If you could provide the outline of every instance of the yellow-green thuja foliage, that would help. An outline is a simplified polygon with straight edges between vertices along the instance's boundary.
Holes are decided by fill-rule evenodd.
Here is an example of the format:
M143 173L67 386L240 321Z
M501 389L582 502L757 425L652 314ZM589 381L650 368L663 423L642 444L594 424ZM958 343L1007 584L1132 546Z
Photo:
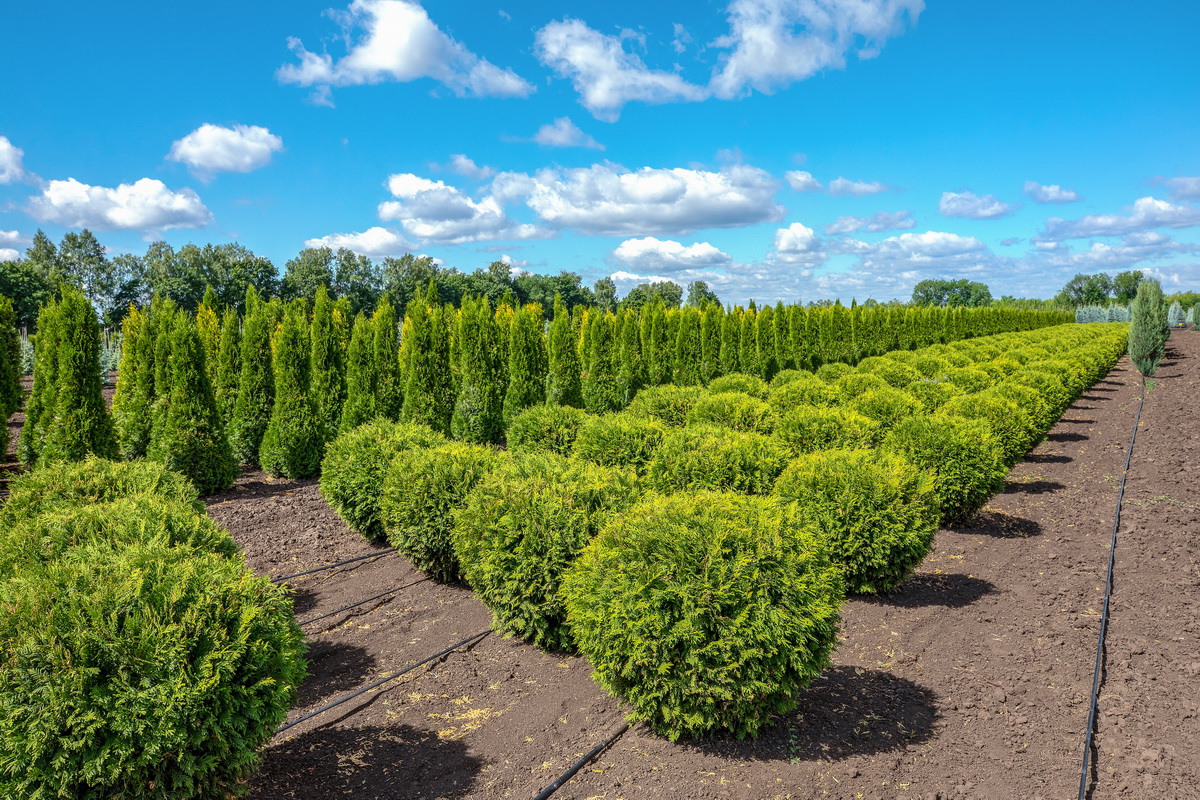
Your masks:
M760 374L758 359L757 330L757 320L758 314L752 300L750 306L742 315L740 320L739 341L739 367L736 371L756 375Z
M515 312L513 303L507 294L496 307L495 314L498 353L500 360L501 373L500 378L502 396L507 392L512 322Z
M315 300L311 328L311 350L310 354L311 376L311 393L323 441L331 440L338 432L346 391L346 374L343 351L334 314L336 308L323 284L318 289Z
M214 381L218 363L221 329L221 322L214 307L203 302L196 308L195 319L196 327L201 339L205 361L205 367L209 374L210 382ZM206 295L206 299L212 299L215 304L215 299Z
M714 302L706 305L702 311L700 331L701 347L701 357L699 369L699 379L701 384L707 384L720 373L720 353L722 344L723 318L724 314L721 306Z
M371 320L376 396L376 413L391 419L398 419L402 408L404 388L399 359L399 332L397 314L386 292L377 305Z
M346 366L346 398L342 410L338 431L343 433L364 424L376 416L376 403L374 362L370 321L360 312L355 319L347 351ZM408 321L404 323L407 331Z
M195 321L190 315L180 312L174 316L172 331L159 330L158 335L170 339L170 367L165 384L158 387L165 401L164 422L160 436L154 441L148 455L171 470L187 476L202 494L213 494L228 488L237 476L237 466L220 420L209 378L204 366L205 353Z
M740 338L742 309L736 308L724 315L721 321L720 340L718 357L719 363L717 374L721 375L735 373L740 371Z
M511 325L508 382L503 405L504 428L524 409L545 403L545 388L548 370L547 356L542 307L534 302L515 311Z
M406 382L401 420L424 425L444 435L449 432L454 403L450 364L450 344L444 311L438 300L435 287L431 282L427 292L413 300L409 305L401 360L405 367Z
M112 420L103 398L99 364L100 330L95 311L79 289L64 286L55 324L60 325L56 361L54 395L49 406L43 441L36 460L39 465L68 461L79 461L92 454L105 458L115 458L117 454L116 438Z
M641 328L641 349L647 386L656 386L670 382L673 365L671 357L671 348L667 339L665 309L661 297L657 296L650 303L642 308L640 324Z
M451 420L451 435L458 440L480 444L499 443L504 429L502 417L503 401L500 383L501 373L495 316L486 297L462 299L457 354L459 362L460 383Z
M145 457L150 437L150 412L153 401L153 336L148 314L140 308L131 307L122 324L122 354L112 408L120 456L125 460Z
M645 383L645 373L641 349L640 322L637 312L629 310L619 312L617 319L618 341L618 388L623 406L628 405Z
M147 454L153 451L163 432L170 384L170 366L172 346L171 333L174 329L175 318L181 312L174 300L164 295L156 295L152 299L150 313L150 324L153 352L151 358L153 369L152 393L149 439L147 446Z
M560 295L556 293L553 319L549 327L548 338L548 369L546 394L548 403L579 408L583 407L580 358L577 346L577 334L570 315Z
M673 365L674 383L683 386L692 386L701 384L700 374L702 355L701 322L701 313L696 307L685 307L679 311L679 323L673 351Z
M767 304L757 315L755 321L755 342L757 370L754 374L769 382L779 369L778 354L776 340L775 309Z
M779 300L774 309L773 314L777 368L776 372L795 368L795 360L789 342L789 315L786 306Z
M228 431L235 409L240 378L241 352L241 321L236 309L231 306L223 315L215 376L213 380L213 391L223 429Z
M229 430L229 437L235 458L240 463L257 465L259 461L259 450L270 419L275 393L271 341L275 326L275 310L268 304L260 300L254 287L247 289L246 313L241 344L241 370L239 378L238 393Z
M318 474L325 441L325 429L318 416L311 390L311 345L306 317L303 308L292 307L273 337L275 397L269 422L262 441L259 460L267 474L292 478L311 477Z
M57 358L61 333L58 302L53 300L39 309L38 330L34 338L34 363L32 392L26 406L25 419L18 443L18 457L27 466L36 462L43 443L45 430L49 419L53 412L58 362Z
M0 411L5 419L20 408L22 399L20 359L20 340L16 325L16 316L11 298L0 295Z
M588 333L587 338L588 351L583 383L583 393L586 411L596 414L619 410L622 406L617 380L616 347L616 317L611 313L590 309L585 318Z

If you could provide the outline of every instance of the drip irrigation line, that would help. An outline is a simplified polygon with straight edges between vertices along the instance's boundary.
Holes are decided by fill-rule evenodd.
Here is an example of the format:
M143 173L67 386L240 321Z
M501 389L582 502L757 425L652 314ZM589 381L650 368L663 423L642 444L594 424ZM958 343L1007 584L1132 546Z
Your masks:
M581 769L611 745L629 729L629 723L625 722L612 734L577 761L553 782L535 796L534 800L546 800L567 782Z
M332 564L303 571L289 575L272 579L271 583L280 583L295 578L331 569L367 559L373 558L395 552L395 547L390 547L385 549L372 553L345 560Z
M341 613L391 594L427 581L432 580L428 576L413 582L393 588L369 598L359 601L319 616L304 620L299 622L298 625L303 626Z
M423 665L468 644L481 639L490 633L490 628L469 637L395 673L378 680L297 719L282 725L274 732L277 734L349 701L365 693L418 668Z
M1138 408L1121 477L1111 537L1104 601L1101 618L1096 658L1080 780L1078 800L1085 800L1090 784L1089 773L1101 676L1104 662L1106 629L1108 623L1115 562L1115 552L1127 477L1145 398L1146 386L1143 377Z

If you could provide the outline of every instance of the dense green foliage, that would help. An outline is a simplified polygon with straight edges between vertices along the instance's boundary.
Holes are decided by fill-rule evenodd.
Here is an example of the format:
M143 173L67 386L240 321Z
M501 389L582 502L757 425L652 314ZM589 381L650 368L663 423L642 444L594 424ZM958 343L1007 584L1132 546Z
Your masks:
M777 419L777 413L770 404L752 395L732 390L706 395L699 399L688 415L688 425L708 425L727 428L732 430L768 434L772 432Z
M854 449L872 447L880 437L880 423L846 407L826 407L798 404L791 407L778 421L774 430L774 438L784 446L792 456L832 449Z
M270 420L275 390L271 346L271 340L275 325L273 315L254 290L249 289L246 301L247 311L242 333L239 384L233 413L229 425L229 440L236 460L241 463L257 465L259 461L259 450Z
M334 306L324 284L316 290L310 333L310 390L320 432L322 445L338 433L346 392L346 380L345 357L339 337Z
M578 430L572 454L575 458L605 466L626 466L642 472L656 451L667 429L665 425L655 419L621 413L587 417Z
M770 492L776 478L786 465L788 454L781 444L762 434L735 431L711 426L695 426L668 431L646 468L646 483L650 488L664 493L695 490L731 491L752 494L766 494Z
M495 317L486 298L464 298L460 316L458 343L457 347L459 386L451 422L451 434L457 439L468 442L487 444L499 442L503 432L503 398L500 379L503 374L499 358Z
M375 374L370 322L360 313L354 320L351 337L348 345L346 363L346 396L337 432L344 433L366 423L376 416Z
M19 409L22 401L21 374L20 336L17 327L17 319L11 298L0 295L0 414L5 420Z
M732 373L713 379L708 386L709 392L713 394L728 392L734 392L747 394L759 399L766 399L769 393L769 385L759 377L740 373Z
M515 310L511 324L507 390L503 400L503 411L504 427L507 428L512 419L524 409L544 403L548 369L542 310L538 304L531 304Z
M1140 282L1130 310L1129 354L1139 372L1148 377L1154 375L1165 353L1165 345L1169 335L1164 298L1160 284L1154 280L1148 279Z
M568 406L545 405L528 408L514 417L507 432L507 448L514 453L554 453L565 456L570 455L579 429L588 415L580 409Z
M273 340L275 397L268 426L261 444L259 460L265 472L273 476L283 476L294 479L312 477L318 474L324 449L326 428L313 401L310 368L311 346L307 322L302 308L290 308Z
M573 327L571 315L560 295L555 296L553 319L547 335L548 367L546 396L549 403L579 408L583 407L580 358L578 350L578 332Z
M685 425L692 410L704 393L699 387L681 387L670 385L648 387L641 390L627 409L628 414L656 419L669 426L680 427Z
M443 309L436 303L436 288L431 285L425 296L410 303L402 337L400 360L404 367L405 384L401 417L403 421L427 426L437 432L444 434L449 433L454 404L450 357L450 341Z

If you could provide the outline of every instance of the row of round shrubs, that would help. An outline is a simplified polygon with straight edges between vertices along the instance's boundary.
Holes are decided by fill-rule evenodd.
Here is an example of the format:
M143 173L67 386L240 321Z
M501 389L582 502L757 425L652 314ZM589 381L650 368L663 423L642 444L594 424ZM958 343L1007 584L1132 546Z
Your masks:
M205 516L195 488L186 478L149 461L120 463L90 458L85 461L38 470L15 479L0 515L0 680L0 796L28 798L229 798L246 793L245 781L258 764L258 752L284 718L305 672L303 635L295 623L288 593L249 572L233 539Z
M372 539L386 538L420 568L441 581L466 580L492 611L496 628L552 650L579 650L593 664L599 682L634 706L634 715L670 738L722 729L751 736L774 714L794 706L797 691L829 663L843 592L882 593L895 588L925 558L940 521L977 509L999 487L1016 447L1032 446L1042 426L1118 356L1114 335L1101 348L1077 339L1037 339L1058 349L1073 348L1070 361L1046 365L1048 352L1019 354L1009 365L968 375L975 395L937 378L920 381L956 387L928 393L938 404L894 386L921 369L975 369L965 350L941 356L919 352L866 364L866 371L822 367L826 375L790 371L770 386L751 376L726 375L705 389L663 386L642 391L625 412L598 417L560 406L535 407L515 416L508 433L509 452L449 442L426 428L378 421L338 438L328 449L321 488L343 519ZM1006 380L1030 364L1031 385ZM986 339L972 355L996 360Z

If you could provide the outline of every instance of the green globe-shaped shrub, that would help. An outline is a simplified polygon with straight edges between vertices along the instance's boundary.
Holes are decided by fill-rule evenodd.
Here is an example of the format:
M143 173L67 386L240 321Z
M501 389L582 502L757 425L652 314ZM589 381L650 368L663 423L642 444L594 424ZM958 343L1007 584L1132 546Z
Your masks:
M848 374L854 373L854 368L847 364L839 362L832 362L820 366L816 371L816 376L827 383L833 383L842 377Z
M803 375L773 390L767 400L778 413L783 414L795 407L804 406L832 406L838 403L837 394L832 386L814 375Z
M694 426L668 433L647 468L645 479L648 487L664 493L692 490L732 491L750 494L768 494L787 462L788 454L782 444L762 434L735 431L711 426Z
M631 467L640 473L653 456L668 429L665 424L653 418L636 416L625 413L589 417L579 430L572 453L575 458L605 466Z
M845 404L846 408L869 418L878 423L882 431L886 431L901 420L924 412L924 407L919 400L902 390L885 387L867 391L851 399Z
M844 403L868 391L891 388L887 382L879 376L867 373L852 372L836 380L832 385L837 395L839 402Z
M911 365L927 378L938 379L945 377L954 366L946 359L934 355L924 354L926 355L919 354L913 360Z
M914 381L918 380L922 377L920 372L912 366L900 362L890 357L872 357L862 360L857 366L857 370L862 373L875 375L881 378L894 388L902 389Z
M453 544L463 575L482 602L492 610L494 628L550 650L573 650L573 641L565 625L565 609L558 591L563 574L587 543L615 515L635 503L640 493L632 470L604 467L551 455L514 456L483 477L454 514Z
M908 385L904 391L916 399L927 413L935 412L951 398L965 394L964 390L956 385L945 380L921 379Z
M1002 397L1015 403L1032 419L1037 439L1052 427L1059 415L1054 413L1050 406L1035 389L1017 382L1006 380L987 390L986 394Z
M710 394L717 394L727 392L743 393L759 399L765 399L770 391L767 383L757 376L741 373L731 373L726 375L716 378L709 383L708 390Z
M460 566L453 549L452 533L454 524L453 514L477 483L501 462L505 455L489 447L459 443L446 443L435 447L405 449L394 456L386 474L379 503L381 523L389 543L421 570L439 582L455 582L461 579Z
M993 394L980 393L953 398L943 405L937 416L946 416L980 420L987 423L1000 445L1006 467L1020 461L1035 441L1037 434L1035 423L1016 403Z
M802 380L808 378L815 378L815 374L807 370L799 369L784 369L775 374L771 380L769 386L772 391L789 383L796 380Z
M305 672L303 635L295 623L287 591L251 574L238 559L155 541L118 549L94 544L72 549L68 558L32 565L0 583L0 648L5 664L0 673L0 796L11 798L78 798L114 800L223 800L246 793L245 780L258 765L258 752L285 717Z
M786 500L796 501L803 516L825 534L835 561L844 568L847 591L865 594L888 592L900 584L929 552L939 519L932 475L899 456L883 451L857 450L831 450L802 456L792 461L777 481L774 493Z
M768 434L773 430L777 415L772 406L765 401L744 393L729 391L701 397L689 415L688 425L708 425L727 428L733 430Z
M583 410L569 406L551 405L540 405L527 408L512 418L507 433L507 448L514 453L556 453L562 455L569 455L574 444L575 437L587 416Z
M773 500L721 493L701 493L649 498L609 524L569 570L562 587L570 627L599 684L633 707L633 716L672 740L726 729L739 737L753 736L774 717L801 704L803 688L828 665L836 640L843 591L841 577L818 533L804 525L796 509Z
M681 427L686 424L688 415L700 397L705 394L705 389L697 386L678 386L668 384L645 388L639 391L626 410L631 415L656 419L671 427Z
M396 423L379 417L371 422L340 434L327 445L321 471L320 492L342 520L369 540L378 542L384 538L379 505L380 491L392 460L397 453L413 448L432 447L446 442L445 438L426 426L414 423Z
M1027 386L1035 391L1047 405L1049 412L1055 420L1063 414L1073 401L1068 388L1064 386L1058 375L1052 372L1040 370L1035 367L1026 366L1009 377L1008 384Z
M947 373L946 379L969 394L981 391L991 386L994 379L984 371L973 366L954 368Z
M795 406L781 418L774 431L774 438L783 444L793 457L822 450L868 448L877 443L881 434L879 423L847 408L841 407L827 408L815 406Z

